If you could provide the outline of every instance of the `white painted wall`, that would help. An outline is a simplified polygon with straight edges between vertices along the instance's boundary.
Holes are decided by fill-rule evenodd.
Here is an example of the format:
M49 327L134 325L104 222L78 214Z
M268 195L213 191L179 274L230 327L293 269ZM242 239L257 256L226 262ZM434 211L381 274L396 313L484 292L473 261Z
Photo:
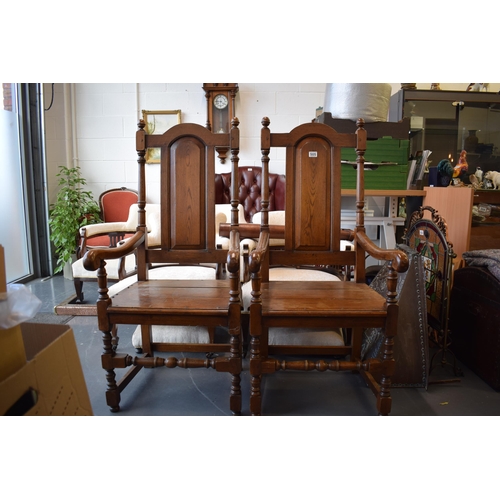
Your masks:
M46 144L49 186L49 201L53 202L57 188L57 167L72 161L80 166L88 187L97 199L100 193L110 188L123 186L137 188L137 168L135 146L135 134L142 109L157 110L181 109L183 122L206 123L206 100L201 83L140 83L76 83L76 84L54 84L54 100L51 108L45 112ZM240 121L241 141L240 166L260 165L260 138L261 120L264 115L270 117L272 132L286 132L297 125L313 120L316 108L324 105L326 83L239 83L239 91L236 98L236 114ZM148 202L159 202L159 178L157 165L149 165L148 170ZM66 99L69 107L73 101L75 131L66 132L64 88L74 90L73 99ZM284 152L271 154L270 171L284 173ZM440 84L443 90L466 90L467 83ZM51 84L44 84L45 108L49 106L51 99ZM490 84L489 91L500 91L500 84ZM218 171L229 171L230 164L218 166ZM392 93L398 92L400 83L392 83ZM430 89L430 83L417 84L418 88ZM68 150L74 146L73 154L68 157ZM76 139L66 137L69 133L74 134Z

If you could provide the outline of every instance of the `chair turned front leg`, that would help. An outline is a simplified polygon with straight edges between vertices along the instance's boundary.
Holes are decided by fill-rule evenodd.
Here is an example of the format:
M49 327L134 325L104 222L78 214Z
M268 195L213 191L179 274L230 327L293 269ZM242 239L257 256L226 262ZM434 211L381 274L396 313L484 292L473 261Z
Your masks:
M251 379L251 384L250 407L250 411L252 416L260 416L261 414L261 375L253 375Z
M115 413L120 410L120 392L116 383L116 377L113 365L113 358L115 354L113 343L113 337L111 332L103 332L103 336L102 336L104 348L101 357L102 366L106 373L107 388L106 393L106 400L111 412Z
M239 374L232 374L232 379L230 399L230 409L233 414L237 416L241 415L242 400L241 387L241 378Z
M114 370L106 370L107 389L106 392L106 402L109 408L112 413L116 413L120 411L120 405L119 407L120 399L120 392L117 387L115 378L115 374Z
M83 303L84 301L83 286L83 282L78 278L74 278L74 284L76 296L76 302Z

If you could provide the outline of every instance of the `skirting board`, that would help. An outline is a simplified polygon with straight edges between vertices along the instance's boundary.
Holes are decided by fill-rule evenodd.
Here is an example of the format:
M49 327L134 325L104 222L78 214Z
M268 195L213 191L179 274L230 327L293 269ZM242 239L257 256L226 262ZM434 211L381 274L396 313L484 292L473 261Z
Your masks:
M76 303L77 298L75 294L68 299L60 304L54 307L54 311L56 315L88 316L97 316L97 308L95 303Z

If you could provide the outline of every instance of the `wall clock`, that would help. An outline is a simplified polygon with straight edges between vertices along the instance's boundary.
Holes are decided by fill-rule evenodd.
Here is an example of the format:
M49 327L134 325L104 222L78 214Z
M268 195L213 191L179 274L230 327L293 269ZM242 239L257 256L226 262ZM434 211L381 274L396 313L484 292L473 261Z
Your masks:
M237 83L204 83L203 88L207 102L207 120L206 127L214 133L229 133L232 119L235 117L235 97L239 89ZM220 147L216 149L221 163L225 163L229 149L229 143L227 148Z

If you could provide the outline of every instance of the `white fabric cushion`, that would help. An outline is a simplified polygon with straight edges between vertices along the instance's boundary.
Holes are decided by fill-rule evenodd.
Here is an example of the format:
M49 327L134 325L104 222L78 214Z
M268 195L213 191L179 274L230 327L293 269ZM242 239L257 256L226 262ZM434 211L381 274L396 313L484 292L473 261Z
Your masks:
M206 327L198 326L184 326L162 325L152 325L152 341L159 343L195 343L206 344L210 342L208 331ZM132 337L132 344L134 348L141 348L142 346L141 327L139 325L135 330Z
M231 223L231 204L216 204L215 208L216 218L216 232L218 235L219 227L219 223ZM246 222L243 204L238 204L238 223L241 224L247 223Z
M83 263L83 258L76 260L72 265L72 269L73 277L82 279L84 278L88 279L93 278L97 279L97 271L89 271L84 268ZM113 259L106 261L106 270L109 280L118 280L118 268L120 259ZM125 271L127 274L134 271L136 267L136 261L135 254L131 254L125 257Z
M269 345L311 345L340 346L345 344L340 329L314 328L297 328L273 327L269 329ZM322 271L311 269L279 268L271 268L269 271L269 277L270 281L341 281L338 277ZM251 302L251 292L252 290L251 281L242 285L242 299L244 308L244 312L247 312Z
M269 225L285 225L285 211L269 211L268 214L268 221ZM286 240L282 239L269 239L269 246L284 246ZM257 224L261 224L262 217L260 211L254 214L252 219L252 223Z
M207 327L197 326L152 325L152 332L153 342L187 343L191 342L198 343L209 343L209 336ZM152 269L148 273L150 280L187 279L216 279L215 269L201 266L166 266ZM138 280L136 275L125 279L111 286L108 293L110 298ZM140 326L134 332L132 339L133 346L139 349L142 345Z
M161 235L160 212L147 213L147 225L149 232L147 236L148 247L159 246L161 243Z
M322 346L341 346L345 345L344 340L341 334L338 330L315 328L296 328L274 327L269 329L269 345L299 345Z
M216 244L220 245L223 250L229 250L229 238L219 236L219 227L221 223L230 223L231 219L231 204L216 204L215 208L216 238ZM244 207L240 203L238 206L238 224L244 224L246 223L244 211Z

